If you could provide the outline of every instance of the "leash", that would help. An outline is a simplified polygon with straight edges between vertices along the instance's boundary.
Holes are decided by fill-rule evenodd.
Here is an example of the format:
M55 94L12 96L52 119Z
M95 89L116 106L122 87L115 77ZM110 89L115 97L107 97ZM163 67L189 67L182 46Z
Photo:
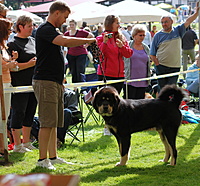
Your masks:
M100 65L100 69L102 73L103 79L104 84L105 82L105 86L107 86L107 81L104 70L102 64L102 63L104 60L104 56L102 52L99 48L97 44L97 42L96 44L95 42L90 45L91 46L91 50L93 50L93 52L92 52L94 55L94 59L93 59L96 64ZM100 56L102 57L102 61L100 61Z
M107 85L107 80L105 75L104 70L102 66L102 62L104 61L103 53L102 56L103 59L101 63L101 60L99 63L101 71L103 76L103 80L105 84L106 87Z

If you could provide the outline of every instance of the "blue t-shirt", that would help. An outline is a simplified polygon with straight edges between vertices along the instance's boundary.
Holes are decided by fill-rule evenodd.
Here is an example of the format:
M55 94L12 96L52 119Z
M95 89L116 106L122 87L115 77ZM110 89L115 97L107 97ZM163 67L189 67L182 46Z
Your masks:
M36 54L37 60L34 73L33 79L40 80L47 80L56 82L60 84L62 84L64 76L64 58L63 51L61 47L61 46L53 44L52 42L60 33L57 32L55 27L51 24L51 23L47 22L39 26L39 27L36 32Z
M186 31L184 24L180 25L176 26L178 27L173 27L171 32L167 32L161 31L156 33L154 36L151 47L150 51L150 55L156 56L158 58L159 64L169 67L175 67L173 68L180 67L181 65L181 42L182 38Z

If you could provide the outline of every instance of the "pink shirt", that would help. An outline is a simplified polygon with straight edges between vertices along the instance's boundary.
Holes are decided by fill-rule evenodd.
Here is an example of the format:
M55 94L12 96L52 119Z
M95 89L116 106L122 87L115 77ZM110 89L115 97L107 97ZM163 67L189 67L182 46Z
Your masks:
M86 54L88 53L86 47L85 49L84 45L80 45L82 46L72 47L68 47L68 54L69 54L73 56L77 56L79 55ZM77 31L75 35L69 35L69 31L65 32L64 35L67 36L72 37L87 38L89 34L90 33L82 29L80 29L78 30Z

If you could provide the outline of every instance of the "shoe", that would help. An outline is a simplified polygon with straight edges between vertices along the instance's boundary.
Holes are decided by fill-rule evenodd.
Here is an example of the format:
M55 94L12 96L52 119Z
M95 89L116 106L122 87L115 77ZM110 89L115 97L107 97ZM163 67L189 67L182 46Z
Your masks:
M29 143L24 143L23 146L24 147L30 150L33 150L38 149L36 147L31 144L31 142L27 142Z
M106 126L104 129L104 135L111 136L112 134Z
M67 164L72 165L74 164L70 162L66 162L64 159L57 157L56 159L50 160L50 161L52 165L57 164Z
M33 151L23 146L23 144L19 144L21 145L14 145L14 146L13 152L17 152L22 153Z
M38 161L36 165L36 166L46 168L50 170L56 170L56 169L51 163L49 159L45 159L41 161Z

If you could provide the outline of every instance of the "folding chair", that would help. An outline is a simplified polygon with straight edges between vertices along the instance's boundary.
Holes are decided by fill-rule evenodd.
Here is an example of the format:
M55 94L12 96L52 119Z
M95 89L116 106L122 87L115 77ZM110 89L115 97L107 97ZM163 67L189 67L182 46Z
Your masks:
M89 87L82 87L82 91L81 89L82 95L82 100L85 104L88 111L85 117L84 123L86 123L90 116L92 116L93 120L97 123L95 124L99 124L100 118L100 116L96 116L95 111L91 103L91 100L92 102L94 92L96 91L98 86L91 86ZM81 74L83 82L87 82L96 81L98 80L97 75L96 73L91 73L93 74Z
M57 128L57 139L58 137L57 143L58 147L61 143L65 143L66 134L73 138L72 139L70 143L70 145L75 141L73 140L81 141L79 137L78 136L79 132L82 131L82 138L84 142L84 125L82 111L78 110L78 104L80 103L79 98L79 93L68 89L66 89L64 95L64 108L65 106L64 113L64 127L62 128ZM40 124L38 118L39 117L35 117L33 123L31 131L31 136L33 136L38 142L38 134L40 126Z
M79 131L82 131L82 138L84 142L84 125L82 113L81 111L74 111L76 112L72 112L72 123L71 123L66 131L67 134L72 137L72 141L70 142L70 146L74 141L75 140L76 140L80 142L82 141L78 138L78 135Z
M72 142L71 140L70 145L76 140L80 142L81 141L78 137L78 134L81 130L82 132L82 138L84 142L84 126L82 110L78 109L80 108L80 103L79 98L80 96L78 90L75 91L75 92L69 89L67 89L65 90L64 99L64 107L70 110L70 115L67 116L65 111L67 110L65 108L64 111L65 117L69 117L64 119L68 120L68 118L71 118L71 121L67 123L71 123L65 128L67 134L71 137L72 137ZM65 121L64 123L66 123Z

